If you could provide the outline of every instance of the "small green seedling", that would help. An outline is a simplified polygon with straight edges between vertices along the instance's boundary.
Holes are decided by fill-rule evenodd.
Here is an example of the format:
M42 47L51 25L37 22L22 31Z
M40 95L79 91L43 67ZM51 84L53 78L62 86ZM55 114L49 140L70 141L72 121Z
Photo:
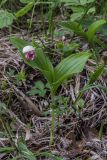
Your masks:
M27 92L30 96L39 95L40 97L44 97L46 95L47 89L48 91L47 85L45 85L42 81L39 81L35 82L35 84L33 88L29 91Z
M21 72L17 72L19 73L15 75L17 81L26 81L27 76L25 71L19 71Z

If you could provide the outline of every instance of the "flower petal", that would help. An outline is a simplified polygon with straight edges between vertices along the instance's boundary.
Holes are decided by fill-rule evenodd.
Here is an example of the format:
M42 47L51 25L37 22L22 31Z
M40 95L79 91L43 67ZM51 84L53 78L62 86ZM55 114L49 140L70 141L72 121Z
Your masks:
M35 47L28 45L30 46L25 46L23 49L23 53L27 53L28 52L36 50L33 48Z

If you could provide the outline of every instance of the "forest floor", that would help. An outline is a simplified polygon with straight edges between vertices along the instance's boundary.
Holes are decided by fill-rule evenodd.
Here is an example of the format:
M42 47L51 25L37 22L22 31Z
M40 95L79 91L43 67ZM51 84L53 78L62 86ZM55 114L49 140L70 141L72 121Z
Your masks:
M85 108L80 108L79 114L75 113L75 112L72 108L72 102L75 101L76 95L85 84L89 78L89 74L95 70L95 60L89 60L86 65L84 69L81 73L74 76L74 78L70 79L68 84L63 84L60 88L56 97L57 105L59 109L56 113L55 125L55 145L52 147L49 146L50 135L51 119L51 112L50 108L51 100L49 92L47 88L46 93L43 97L38 95L29 96L27 91L30 91L34 85L35 81L41 81L46 84L45 80L38 70L34 70L25 64L19 54L17 49L13 47L10 41L10 37L15 36L30 41L32 38L32 36L37 38L34 39L40 43L42 42L47 45L49 49L54 48L54 46L57 41L63 41L67 44L71 40L72 36L67 33L62 37L60 36L55 38L54 43L51 45L50 39L46 39L42 33L37 31L28 32L25 28L18 28L14 26L12 29L11 33L4 28L0 33L0 84L1 82L0 91L0 108L1 112L0 125L0 147L11 147L13 138L17 144L18 139L19 140L26 143L26 145L30 151L34 152L38 160L53 160L51 159L60 160L107 160L107 97L105 92L97 87L91 89L85 92L85 93L81 100L81 107L84 103ZM11 159L17 155L15 150L11 151L7 148L7 152L0 152L0 159L3 160ZM53 60L54 64L57 64L61 57L53 51L51 57ZM37 114L36 111L32 111L32 105L37 107L41 113L45 112L46 116L42 117ZM80 41L81 41L81 50L85 50L88 46L86 42L83 41L77 37L72 37ZM95 84L100 83L107 88L107 84L105 79L102 75ZM20 74L22 70L23 79Z

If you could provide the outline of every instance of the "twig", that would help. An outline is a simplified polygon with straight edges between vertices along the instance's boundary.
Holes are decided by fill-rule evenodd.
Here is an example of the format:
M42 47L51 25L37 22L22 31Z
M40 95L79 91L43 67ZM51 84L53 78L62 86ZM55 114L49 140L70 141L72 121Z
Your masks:
M14 90L18 99L25 105L30 109L32 109L36 115L40 117L41 116L45 116L43 114L31 100L21 91L12 84L11 83L5 75L5 77L8 83Z

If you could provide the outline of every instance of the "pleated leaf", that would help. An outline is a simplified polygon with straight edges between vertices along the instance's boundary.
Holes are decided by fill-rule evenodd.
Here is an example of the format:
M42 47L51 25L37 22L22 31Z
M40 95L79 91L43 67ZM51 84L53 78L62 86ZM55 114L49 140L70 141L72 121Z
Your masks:
M93 84L99 77L100 76L101 76L104 70L104 65L102 64L99 66L98 67L94 73L92 74L88 83L89 84Z
M44 54L42 48L35 48L36 58L34 60L30 60L30 61L25 58L25 55L22 51L24 47L28 45L33 45L21 39L16 38L12 37L14 38L11 38L11 43L19 50L22 57L26 64L27 64L33 68L35 69L39 69L43 74L47 80L50 84L53 82L54 76L54 71L53 66L51 62L48 57Z
M28 160L36 160L36 158L34 154L28 149L26 145L21 142L18 142L18 149L22 156Z
M69 21L67 22L62 22L60 25L69 30L70 32L70 30L79 35L85 37L86 35L86 34L83 29L81 25L80 24L76 22Z
M103 20L98 20L90 25L87 32L86 31L87 37L89 42L92 43L93 42L96 31L103 25L106 23L107 23L106 20L102 19Z
M76 73L78 73L82 71L84 67L86 62L91 55L89 52L83 52L81 53L72 55L68 57L63 60L56 66L55 71L55 79L53 85L53 86L55 89L56 90L62 83L64 81L71 76Z
M26 6L21 9L20 10L16 12L15 16L18 18L23 16L29 12L32 8L34 6L34 2L29 2L31 3L26 4Z

